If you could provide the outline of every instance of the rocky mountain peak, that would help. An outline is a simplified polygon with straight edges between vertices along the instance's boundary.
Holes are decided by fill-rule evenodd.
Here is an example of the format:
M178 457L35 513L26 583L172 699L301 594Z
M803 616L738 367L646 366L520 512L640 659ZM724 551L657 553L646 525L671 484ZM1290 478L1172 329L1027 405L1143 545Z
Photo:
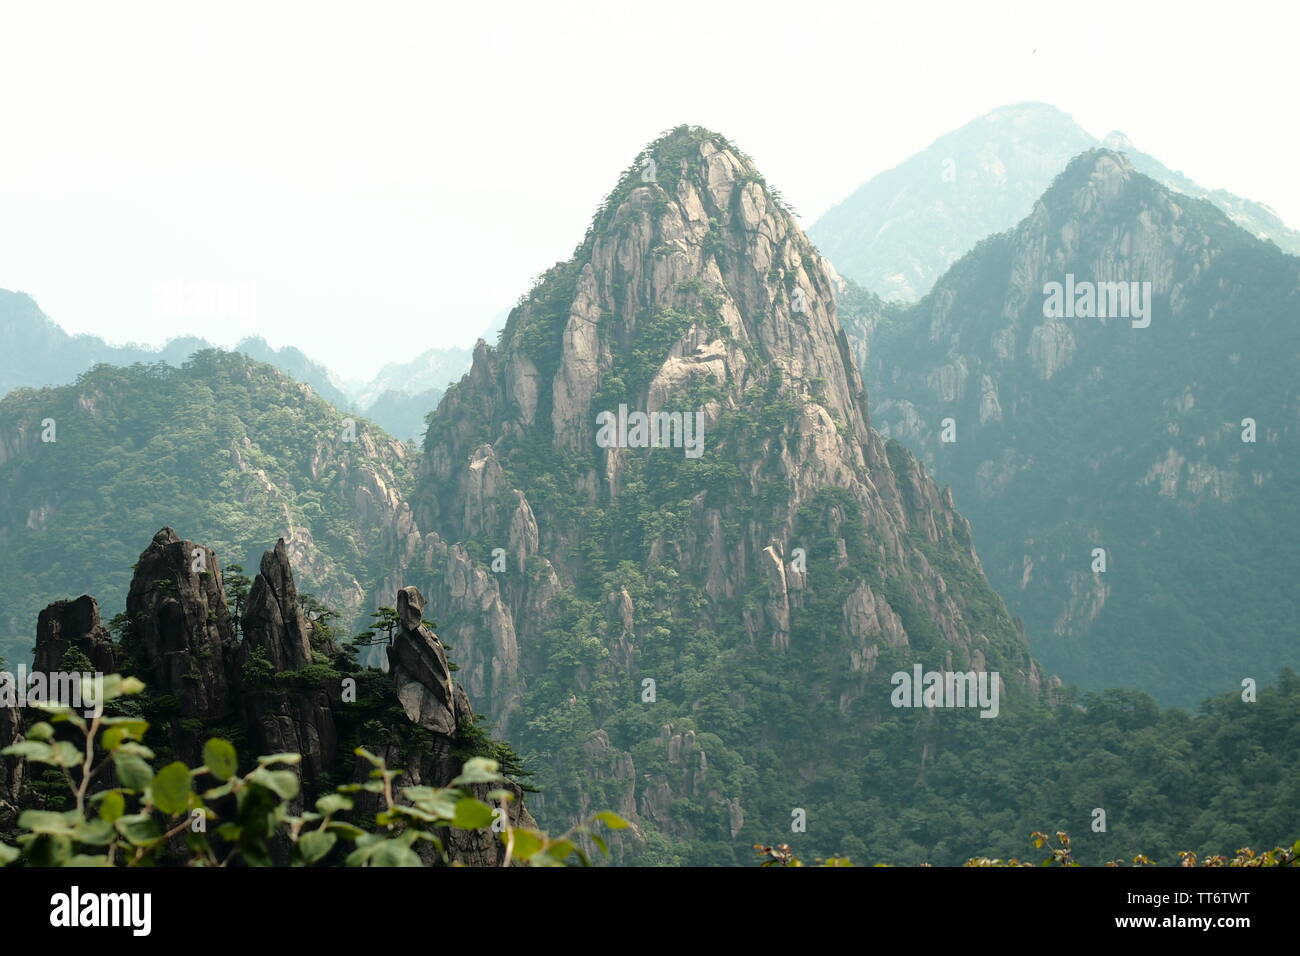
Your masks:
M297 671L311 662L310 630L298 601L298 592L290 566L285 541L281 538L272 550L265 552L260 563L260 570L250 589L243 617L243 646L248 649L259 648L266 653L276 671Z
M169 526L160 529L137 561L127 598L127 613L134 636L151 671L149 682L160 691L177 696L182 717L205 721L223 716L229 709L231 688L224 661L234 639L218 558L211 549L179 537ZM186 753L198 745L197 739L178 743L178 749Z
M461 678L496 726L527 738L541 727L566 728L533 744L575 755L575 766L548 761L556 776L547 808L561 828L577 819L596 793L611 793L634 821L680 835L694 828L674 808L682 798L708 807L722 840L738 837L757 797L709 770L717 761L758 759L734 728L770 723L746 688L753 673L789 673L781 691L791 708L827 707L824 734L837 737L848 713L873 721L889 703L884 671L892 660L922 652L938 663L999 670L1010 694L1031 695L1041 681L1018 630L982 577L966 523L911 455L870 430L864 389L837 318L836 277L750 160L723 136L695 127L680 127L646 147L608 195L573 258L550 269L510 314L499 348L478 344L471 369L431 416L409 528L401 535L391 584L415 581L457 652ZM415 626L416 593L408 593L404 626L389 656L397 673L438 673L438 644ZM447 704L423 695L439 681L426 679L404 701L413 720L443 713ZM682 424L655 439L626 427L635 415ZM637 687L658 702L654 718L640 716ZM717 703L701 712L701 680Z
M1074 156L1098 148L1127 153L1135 169L1184 196L1209 200L1249 233L1272 240L1293 255L1300 251L1300 236L1264 205L1220 190L1209 190L1136 149L1128 136L1115 130L1101 143L1062 111L1043 103L1021 103L999 108L937 138L933 143L896 166L879 173L829 210L811 228L809 233L842 274L888 300L914 301L925 295L953 264L985 238L1013 227L1025 217Z
M1102 141L1102 146L1108 149L1118 151L1130 151L1136 148L1134 144L1127 134L1119 130L1113 130L1106 135Z
M724 137L697 127L680 127L646 147L603 204L575 258L552 269L511 314L500 353L483 346L476 348L468 383L482 387L500 371L505 375L499 391L476 389L477 413L508 417L519 430L548 419L555 449L569 453L597 451L594 415L622 404L650 413L681 406L685 389L717 391L702 403L706 423L712 423L723 408L740 403L747 389L776 375L808 397L816 390L823 406L859 439L865 439L865 397L853 363L846 362L834 313L834 275L749 159ZM439 416L426 444L431 447L447 440L450 423L462 419L468 397L458 389ZM467 443L435 463L440 472L471 449ZM618 455L610 455L601 470L608 479L618 473Z

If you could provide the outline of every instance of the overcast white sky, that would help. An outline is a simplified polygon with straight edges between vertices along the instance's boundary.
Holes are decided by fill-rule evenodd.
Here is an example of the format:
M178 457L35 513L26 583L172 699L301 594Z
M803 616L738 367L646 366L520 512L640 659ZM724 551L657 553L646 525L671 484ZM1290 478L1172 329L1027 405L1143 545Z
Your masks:
M856 186L977 115L1009 102L1040 100L1060 106L1096 136L1121 128L1143 149L1202 183L1271 204L1292 226L1300 225L1297 153L1296 5L1283 3L920 3L723 2L418 4L412 3L18 3L0 0L0 288L25 290L65 329L154 344L186 331L228 345L249 333L295 345L353 378L430 347L468 344L547 267L572 252L599 201L645 142L682 121L705 125L733 138L803 216L805 226ZM253 290L259 315L234 307L225 319L159 319L182 308L158 292L187 289Z

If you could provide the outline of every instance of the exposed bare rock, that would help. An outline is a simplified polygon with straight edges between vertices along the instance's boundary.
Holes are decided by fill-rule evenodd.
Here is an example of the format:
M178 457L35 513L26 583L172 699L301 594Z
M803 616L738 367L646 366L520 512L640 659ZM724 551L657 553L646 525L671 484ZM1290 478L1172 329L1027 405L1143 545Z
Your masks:
M147 679L155 689L176 696L182 718L214 722L231 711L231 689L226 665L234 640L217 556L211 549L180 538L171 528L162 528L140 556L127 598L127 613L134 639L141 647L150 672ZM185 720L173 725L177 752L196 756L201 745L199 736L186 728Z
M397 609L400 624L389 650L389 665L399 699L409 719L414 723L432 732L449 736L456 732L457 718L450 670L442 644L429 628L422 623L425 600L416 587L406 587L398 592Z
M302 756L299 772L309 786L330 772L339 756L332 700L324 688L303 683L287 686L279 680L270 684L249 682L244 676L251 657L261 655L276 673L300 671L313 661L309 627L298 602L298 592L283 538L263 555L260 570L251 587L242 620L243 639L235 655L242 712L259 753L292 752Z
M255 754L297 753L302 792L290 805L295 812L342 779L367 780L370 767L340 753L340 730L347 704L328 679L331 665L341 665L341 650L322 635L315 635L302 609L285 539L264 554L242 615L242 643L233 640L216 554L164 527L141 556L130 589L125 665L139 667L150 689L176 697L181 719L170 722L171 744L179 758L197 766L203 743L211 733L234 734ZM389 652L394 696L408 714L412 725L387 727L382 739L363 742L403 772L398 784L446 787L462 772L464 737L475 717L466 692L453 681L442 643L423 620L424 599L415 587L397 592L398 626ZM87 596L50 605L39 617L37 662L54 670L73 648L111 671L118 651L100 622L96 600ZM503 863L504 850L493 831L451 830L441 834L451 860L461 865L490 866ZM25 769L21 762L0 757L0 821L13 809ZM23 717L18 708L0 706L0 749L22 739ZM514 795L508 810L513 826L536 827L516 783L499 785ZM278 837L271 845L272 857L281 865L289 863L289 845ZM378 809L376 794L361 795L362 813ZM478 784L468 788L482 801L497 787ZM427 847L422 847L429 863L437 862Z
M64 670L64 656L69 649L75 649L86 657L98 673L111 674L115 672L115 658L111 636L101 623L98 602L88 594L75 599L56 601L41 612L38 619L34 664L34 671L48 673Z
M308 626L298 602L298 593L286 550L285 541L281 537L273 550L263 554L259 572L251 586L243 616L243 654L257 648L264 652L276 671L300 670L313 660Z
M790 610L786 582L785 568L781 558L772 547L768 546L763 552L764 560L763 565L768 586L768 597L766 605L767 620L771 630L771 645L773 649L784 651L789 647Z
M868 583L863 580L851 594L843 606L844 626L856 645L855 650L858 655L853 661L853 670L864 669L870 672L869 662L874 660L874 655L868 655L868 649L882 644L895 647L906 645L908 640L900 618L884 599L875 594Z

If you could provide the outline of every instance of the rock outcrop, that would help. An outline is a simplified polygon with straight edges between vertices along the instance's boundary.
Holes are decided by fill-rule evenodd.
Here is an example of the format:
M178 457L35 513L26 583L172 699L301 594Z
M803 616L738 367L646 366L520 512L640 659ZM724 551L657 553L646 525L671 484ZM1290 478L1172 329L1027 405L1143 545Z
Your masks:
M127 598L127 614L131 638L148 670L145 680L157 691L175 696L181 719L172 724L173 746L178 754L197 762L203 741L202 725L219 723L232 712L234 703L228 666L236 647L218 559L211 549L180 538L171 528L162 528L138 560Z
M454 733L457 723L457 704L447 657L440 641L423 622L424 598L416 587L409 587L399 590L397 601L398 626L388 652L390 673L400 701L408 718L419 726L434 733L448 735Z
M104 674L115 673L115 656L110 634L102 624L97 601L88 594L73 600L61 600L50 605L39 614L33 671L47 673L65 670L64 659L69 650L75 650L88 660L94 671Z
M306 680L288 681L253 677L252 663L278 674L300 672L313 661L309 626L298 600L298 592L282 538L273 549L264 553L259 572L251 586L242 618L242 640L234 657L238 696L245 724L253 731L252 742L259 753L295 752L302 755L301 774L305 782L319 781L334 770L339 755L334 710L338 705L338 688L333 691Z
M421 618L425 602L416 588L403 588L398 595L399 625L389 652L392 660L389 696L370 701L364 719L348 713L358 696L342 694L343 676L333 667L346 665L346 655L305 615L284 538L263 555L245 602L238 632L233 628L216 553L164 527L140 556L129 593L125 635L119 647L100 623L98 603L88 596L53 603L40 614L36 658L40 666L56 670L74 650L106 672L125 670L143 679L155 700L174 701L176 717L160 724L173 754L193 766L201 763L202 744L211 736L235 736L245 759L261 754L297 753L302 790L293 809L307 807L317 794L344 782L366 783L371 766L352 754L358 744L387 758L390 766L404 768L397 785L445 787L462 772L474 718L473 707L456 681L440 640ZM495 832L451 829L440 835L453 862L473 866L500 865L505 851ZM0 820L21 805L24 768L20 761L0 757ZM0 706L0 748L22 739L25 715L16 707ZM507 810L514 826L536 827L517 784L500 784L514 796ZM389 718L399 704L410 717L377 731L369 715ZM374 794L360 793L360 813L372 813L379 808ZM288 845L276 843L271 852L277 863L288 863ZM477 784L470 789L484 801L497 786ZM419 849L432 864L437 858L427 843ZM353 664L348 678L355 686L359 677Z

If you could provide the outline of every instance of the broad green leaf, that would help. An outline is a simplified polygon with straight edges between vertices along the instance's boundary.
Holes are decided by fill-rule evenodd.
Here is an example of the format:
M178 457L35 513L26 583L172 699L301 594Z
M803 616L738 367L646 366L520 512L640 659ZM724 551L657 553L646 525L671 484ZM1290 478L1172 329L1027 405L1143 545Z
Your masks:
M491 808L482 802L472 797L466 797L457 802L452 820L453 826L464 829L478 829L489 826L493 820L493 813Z
M617 814L609 811L603 811L595 814L594 818L603 823L611 829L618 830L628 829L629 824L626 820Z
M252 772L248 778L251 782L261 785L284 800L291 800L298 795L300 787L297 775L291 771L283 770L269 770L264 767L260 767Z
M114 828L112 824L105 820L96 818L79 822L75 829L75 839L80 843L92 846L106 846L115 839Z
M191 779L189 769L184 763L178 761L170 764L158 771L151 783L154 804L161 812L174 816L185 812L189 807L191 792Z
M563 860L577 849L576 845L572 841L561 839L550 842L546 847L546 853L550 856L557 860Z
M118 753L134 755L146 761L153 760L155 755L151 749L136 741L130 740L126 740L121 743L116 752Z
M333 833L326 831L314 830L303 834L297 844L298 850L304 862L309 864L324 858L336 844L337 838Z
M538 831L526 829L513 829L514 845L513 854L515 858L526 860L530 859L542 849L545 843L544 837ZM505 838L504 831L501 836Z
M26 810L21 813L18 820L20 828L39 834L61 835L71 837L75 835L77 826L80 821L76 811L62 812L34 810Z
M327 826L328 831L338 834L347 839L356 840L366 835L365 831L351 824L341 821L331 821Z
M32 725L25 733L27 740L36 741L48 741L54 736L54 728L49 722L41 721Z
M26 845L26 853L29 864L38 867L60 867L71 857L71 842L68 837L61 834L39 834Z
M137 793L143 793L153 780L153 771L145 761L136 755L122 752L119 748L113 757L118 778L123 786Z
M403 795L421 809L442 819L453 819L458 801L464 797L459 791L429 788L404 788Z
M132 740L137 741L142 738L148 726L146 721L134 721L108 727L100 738L102 746L110 752L118 750L125 743Z
M291 766L299 764L302 758L300 753L279 753L271 755L261 756L256 759L260 767L265 767L276 764L280 764Z
M70 723L84 732L87 728L85 721L77 714L63 705L34 702L29 702L30 707L41 710L51 715L50 722L54 724L63 723Z
M104 796L99 808L99 814L101 819L111 824L125 814L125 800L122 794L116 791L109 791Z
M157 841L162 837L163 833L157 822L152 816L141 814L122 816L114 824L116 829L132 844L136 846L146 846Z
M54 763L53 750L51 746L43 742L32 740L26 740L11 745L0 751L0 755L7 756L12 756L43 763Z
M369 858L369 865L377 867L419 867L423 865L419 857L409 846L398 840L386 840L376 845Z
M237 755L234 747L230 742L220 738L211 738L204 746L204 763L210 773L219 780L225 782L237 773Z
M20 855L20 851L16 848L0 842L0 867L5 866L17 859Z
M322 814L328 816L343 811L352 809L354 805L353 801L347 797L340 794L335 793L325 795L316 801L316 808Z
M70 768L79 766L84 762L85 754L69 741L57 741L50 745L52 751L51 762L58 766Z

